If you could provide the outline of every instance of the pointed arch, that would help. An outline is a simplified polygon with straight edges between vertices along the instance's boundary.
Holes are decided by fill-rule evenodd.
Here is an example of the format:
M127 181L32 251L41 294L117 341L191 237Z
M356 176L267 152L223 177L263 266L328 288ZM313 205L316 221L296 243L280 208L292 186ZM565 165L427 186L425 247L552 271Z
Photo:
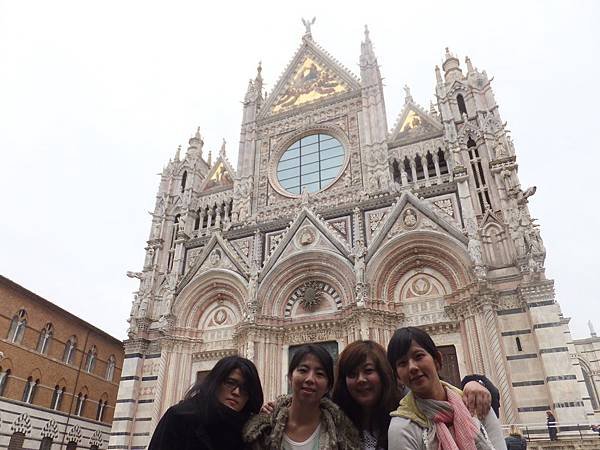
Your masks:
M440 274L444 281L446 294L457 291L475 281L471 269L471 262L465 246L450 236L435 232L427 231L414 231L398 236L379 248L372 257L367 269L366 277L371 287L371 299L387 302L393 302L396 288L403 277L411 271L418 271L429 267L435 272Z
M353 302L354 294L351 287L355 278L354 268L347 259L330 251L316 250L292 255L278 262L262 281L257 294L260 314L275 317L285 317L289 301L297 289L306 281L320 282L334 290L336 298L335 302L341 306L348 305Z
M214 302L226 304L234 316L230 319L236 323L242 320L247 292L247 284L241 275L232 271L224 269L212 269L193 278L179 293L172 306L172 313L177 319L176 326L184 328L198 330L201 325L200 321L205 317L208 310L214 307Z

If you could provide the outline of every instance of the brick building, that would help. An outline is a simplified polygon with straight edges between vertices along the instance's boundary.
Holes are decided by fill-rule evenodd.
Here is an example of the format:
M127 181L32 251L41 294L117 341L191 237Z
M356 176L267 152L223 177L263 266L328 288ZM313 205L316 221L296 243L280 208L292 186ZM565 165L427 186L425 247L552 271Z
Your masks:
M107 447L123 360L123 347L120 341L5 277L0 277L0 448L18 449L22 448L59 449L91 448L98 449Z

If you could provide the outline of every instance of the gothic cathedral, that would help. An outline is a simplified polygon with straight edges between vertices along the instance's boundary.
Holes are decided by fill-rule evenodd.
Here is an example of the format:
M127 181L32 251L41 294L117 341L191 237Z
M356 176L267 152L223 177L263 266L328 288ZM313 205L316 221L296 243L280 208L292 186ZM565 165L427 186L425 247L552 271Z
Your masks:
M437 102L426 109L417 104L406 87L405 103L394 125L388 129L381 74L367 29L360 50L360 77L352 74L314 41L308 23L300 47L270 94L264 93L260 65L244 97L237 169L230 164L223 145L215 160L205 153L199 131L190 140L185 157L178 152L162 172L142 272L127 273L141 280L132 308L110 448L144 448L164 410L181 399L190 385L212 368L218 359L235 353L256 362L268 400L287 391L286 373L290 353L302 342L322 343L334 356L355 339L372 339L386 345L396 327L410 325L426 328L443 351L445 378L455 383L468 373L484 373L498 386L501 396L501 420L505 423L544 423L547 408L555 411L558 422L583 423L593 414L568 329L555 298L553 282L544 275L545 250L539 230L527 208L536 187L526 189L519 184L515 149L499 112L488 75L466 59L466 70L447 49L441 69L435 68Z

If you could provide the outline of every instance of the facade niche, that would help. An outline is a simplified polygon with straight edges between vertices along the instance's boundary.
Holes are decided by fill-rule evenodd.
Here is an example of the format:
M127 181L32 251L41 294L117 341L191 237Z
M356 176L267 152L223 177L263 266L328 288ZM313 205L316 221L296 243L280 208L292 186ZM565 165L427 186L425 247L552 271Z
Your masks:
M462 94L458 94L457 97L457 105L461 116L464 114L468 114L464 98Z

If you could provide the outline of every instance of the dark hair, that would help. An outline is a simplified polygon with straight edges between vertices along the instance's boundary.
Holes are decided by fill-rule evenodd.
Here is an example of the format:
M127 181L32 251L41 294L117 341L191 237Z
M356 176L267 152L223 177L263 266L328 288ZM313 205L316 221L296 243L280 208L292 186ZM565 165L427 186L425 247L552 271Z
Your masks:
M259 376L256 368L253 362L245 358L237 356L230 356L220 359L204 380L195 383L185 395L185 400L192 399L196 400L203 414L207 418L216 411L219 406L217 394L222 382L226 379L233 370L239 369L244 377L245 388L248 393L248 400L241 413L245 415L258 414L263 403L263 392Z
M293 372L307 355L312 355L316 357L322 365L328 380L328 389L331 389L334 379L333 359L327 350L322 346L315 344L305 344L299 347L298 347L291 360L289 365L288 376L291 376Z
M386 352L380 344L370 340L360 340L350 344L341 352L336 368L336 380L333 391L332 399L352 421L358 430L364 426L361 421L364 410L352 397L349 392L346 381L346 377L354 372L370 357L374 363L377 372L381 381L381 397L372 413L370 426L372 430L379 430L379 435L376 448L387 448L387 432L391 418L389 414L398 406L399 396L393 371L386 358Z
M404 327L396 330L393 335L388 345L387 352L387 358L392 368L396 368L396 362L407 354L413 341L416 343L431 355L438 365L438 371L441 366L441 359L440 354L435 344L428 333L421 329L414 327Z

